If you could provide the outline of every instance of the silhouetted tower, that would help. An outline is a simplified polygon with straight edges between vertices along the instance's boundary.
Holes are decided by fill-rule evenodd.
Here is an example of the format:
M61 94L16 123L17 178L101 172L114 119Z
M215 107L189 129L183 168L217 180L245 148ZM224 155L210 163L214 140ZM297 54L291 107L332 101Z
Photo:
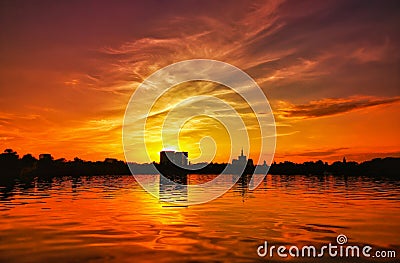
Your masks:
M343 157L343 164L346 164L346 159L347 158Z
M245 165L246 165L247 161L247 156L245 156L243 151L243 147L242 146L241 154L242 155L238 156L238 160L240 164Z

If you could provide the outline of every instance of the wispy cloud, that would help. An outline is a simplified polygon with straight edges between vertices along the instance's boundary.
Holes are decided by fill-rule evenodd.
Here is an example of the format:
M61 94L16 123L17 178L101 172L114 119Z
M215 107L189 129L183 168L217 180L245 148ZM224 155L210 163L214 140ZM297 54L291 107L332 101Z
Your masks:
M367 108L377 106L381 106L389 104L396 103L400 101L400 97L388 98L364 97L360 97L356 96L356 97L333 99L324 99L320 100L312 101L307 104L299 104L297 105L286 102L280 102L278 108L275 112L279 117L286 118L295 118L299 119L314 118L323 117L346 113L355 110Z
M333 123L336 119L321 117L333 116L337 117L359 110L388 108L382 120L392 125L397 117L393 108L399 101L399 80L400 38L398 32L400 21L397 3L373 1L365 2L339 0L317 1L192 1L176 2L172 0L167 3L156 1L116 3L112 4L100 2L94 6L85 2L73 3L66 2L55 5L36 5L25 8L11 2L3 5L0 47L2 51L2 65L0 69L0 118L1 145L19 145L36 152L49 148L57 150L57 141L71 152L85 156L102 156L116 151L122 159L121 135L119 129L123 121L124 110L132 93L143 80L162 67L181 60L201 58L219 60L230 63L244 70L258 82L272 104L277 121L280 144L297 152L296 143L306 152L316 148L312 141L307 141L307 134L318 126L329 126L327 119ZM150 116L155 126L160 124L171 108L187 95L201 93L213 94L231 104L245 118L251 117L244 102L222 88L198 87L188 85L161 100ZM328 140L342 143L338 134L331 133ZM201 113L203 109L186 103L194 111ZM249 129L257 128L254 122L247 121ZM384 143L398 147L397 141L391 140ZM383 138L392 131L381 131ZM76 13L73 18L69 15L72 10Z
M287 154L284 155L287 157L297 156L308 157L323 157L328 156L342 152L349 149L350 148L342 147L341 148L325 149L317 150L313 151L299 152Z

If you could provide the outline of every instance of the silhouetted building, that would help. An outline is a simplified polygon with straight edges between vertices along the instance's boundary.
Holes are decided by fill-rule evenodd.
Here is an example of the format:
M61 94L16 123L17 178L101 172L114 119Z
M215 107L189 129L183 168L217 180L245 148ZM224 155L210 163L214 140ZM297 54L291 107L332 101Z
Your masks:
M249 165L252 166L254 165L252 159L247 159L247 155L246 157L243 152L243 148L242 148L240 157L239 155L238 158L239 159L233 159L232 161L232 165L238 167L244 167Z
M163 165L167 165L174 164L181 167L183 166L187 166L188 164L188 152L184 152L166 151L161 151L160 154L160 164Z
M241 154L242 155L238 156L238 159L233 159L232 161L232 165L242 167L246 166L247 162L247 155L246 157L243 153L243 149L242 147Z
M188 152L176 152L174 156L174 160L175 164L182 166L187 166L188 164Z
M231 171L233 173L241 173L248 174L253 172L255 167L252 159L247 159L247 155L246 157L243 152L243 148L242 148L240 157L239 155L238 158L239 159L234 159L232 160Z

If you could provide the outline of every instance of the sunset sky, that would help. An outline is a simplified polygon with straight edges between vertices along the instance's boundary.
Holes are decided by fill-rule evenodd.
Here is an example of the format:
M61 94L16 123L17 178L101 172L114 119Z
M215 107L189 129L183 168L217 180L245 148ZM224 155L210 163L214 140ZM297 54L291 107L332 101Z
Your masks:
M377 157L400 156L400 6L398 1L332 1L64 1L0 1L0 150L11 147L21 155L31 153L36 156L42 153L52 153L54 157L72 159L77 156L86 160L102 160L107 157L124 158L122 143L122 127L125 109L132 94L142 81L157 70L172 63L189 59L214 59L229 63L243 70L256 80L271 104L277 127L276 161L290 160L298 162L321 159L330 162L341 159L361 161ZM165 94L176 100L177 93ZM223 155L215 160L224 161Z

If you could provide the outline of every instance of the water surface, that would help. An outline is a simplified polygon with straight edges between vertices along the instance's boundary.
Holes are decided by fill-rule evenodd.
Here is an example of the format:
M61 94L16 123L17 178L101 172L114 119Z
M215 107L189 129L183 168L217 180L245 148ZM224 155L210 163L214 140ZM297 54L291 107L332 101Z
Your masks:
M400 251L400 185L398 181L383 178L316 176L279 176L269 175L255 191L248 191L246 183L242 181L220 198L205 204L186 207L171 207L147 194L137 183L132 176L110 177L86 177L74 178L66 177L0 186L0 262L137 262L258 262L271 259L258 257L256 250L265 240L272 244L297 245L307 244L316 246L335 241L338 234L345 234L352 244L368 244L375 247ZM203 181L202 175L189 175L189 182ZM316 259L320 262L330 259ZM282 260L276 257L272 260Z

